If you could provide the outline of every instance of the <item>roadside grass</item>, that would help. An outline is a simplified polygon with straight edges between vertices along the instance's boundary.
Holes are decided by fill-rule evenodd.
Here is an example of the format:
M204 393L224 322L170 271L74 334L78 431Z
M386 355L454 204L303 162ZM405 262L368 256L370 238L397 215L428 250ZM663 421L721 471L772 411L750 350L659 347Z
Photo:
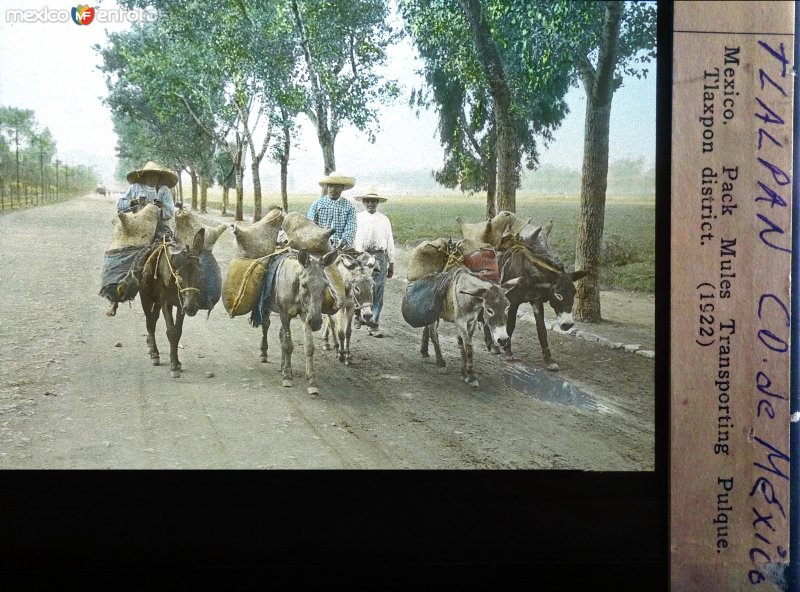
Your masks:
M606 203L604 241L601 265L601 288L606 289L618 289L653 293L655 288L655 200L644 197L608 196ZM456 219L459 215L465 222L477 222L485 219L485 198L480 196L450 195L389 197L389 201L379 206L379 210L391 219L396 243L413 246L424 240L445 237L460 238L460 232ZM549 243L567 263L573 261L578 230L580 208L579 195L541 195L517 194L517 213L530 219L538 226L554 221ZM289 210L305 212L318 195L289 195ZM209 188L208 209L219 211L221 203L221 188ZM272 205L281 205L280 195L269 193L262 198L262 212ZM244 215L245 221L252 221L252 193L245 192ZM231 190L229 212L235 211L235 193Z

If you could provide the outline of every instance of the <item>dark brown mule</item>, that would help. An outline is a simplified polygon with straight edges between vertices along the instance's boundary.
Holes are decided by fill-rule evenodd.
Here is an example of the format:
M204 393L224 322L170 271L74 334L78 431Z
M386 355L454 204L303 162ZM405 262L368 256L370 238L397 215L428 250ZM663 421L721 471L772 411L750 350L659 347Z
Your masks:
M164 315L170 347L171 376L178 379L181 375L181 364L178 358L178 346L182 333L183 323L185 315L194 316L199 309L200 275L200 253L204 244L205 229L200 229L194 236L191 247L180 242L162 237L152 250L144 265L140 290L140 298L146 319L148 348L153 365L158 366L161 361L155 338L155 330L160 312ZM173 319L173 307L178 309Z
M553 358L549 348L547 330L544 320L544 304L549 303L557 316L557 323L562 330L569 330L574 324L572 312L576 290L573 282L587 275L587 271L567 272L563 263L555 252L548 246L549 228L543 233L541 227L532 227L528 225L519 235L504 237L499 256L499 263L501 270L501 282L505 283L514 278L521 278L520 282L506 294L510 304L507 322L507 332L510 340L503 349L509 358L513 356L510 341L515 329L518 307L527 301L533 307L537 334L546 366L548 370L556 371L560 368ZM484 335L488 350L497 352L488 335Z

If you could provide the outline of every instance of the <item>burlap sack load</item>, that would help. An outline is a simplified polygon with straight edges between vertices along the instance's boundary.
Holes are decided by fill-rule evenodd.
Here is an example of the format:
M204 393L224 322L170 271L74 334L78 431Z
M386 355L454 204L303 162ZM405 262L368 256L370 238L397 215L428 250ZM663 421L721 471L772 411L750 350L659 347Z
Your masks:
M409 282L414 281L429 274L443 271L448 259L448 241L442 237L431 241L424 241L415 247L410 256L407 268L407 278Z
M502 211L494 217L487 221L475 223L466 223L459 216L456 220L461 229L462 237L466 239L470 239L485 243L495 248L499 247L503 236L510 234L516 234L520 232L524 226L530 222L530 219L526 219L508 211Z
M242 258L233 258L229 263L225 280L222 289L223 306L232 318L252 312L260 293L264 276L271 257L264 257L256 259Z
M137 247L148 246L153 241L160 211L156 205L147 204L139 212L118 212L114 225L112 240L109 250L113 250L128 247Z
M185 210L178 210L175 214L175 233L178 239L184 244L191 245L196 232L202 228L206 229L203 250L209 251L213 250L215 243L228 227L225 223L215 226L209 226L200 221L191 211Z
M276 207L270 209L262 219L248 226L234 225L233 232L236 244L235 257L245 259L256 259L273 253L276 248L277 239L284 216L282 210Z
M137 212L119 212L114 222L112 241L109 249L105 251L100 280L100 295L106 298L112 303L124 302L133 299L138 292L141 276L141 266L154 237L159 215L159 208L151 203Z
M282 226L288 238L290 247L298 250L304 249L315 255L323 255L331 251L330 238L335 230L328 228L324 229L320 227L302 213L296 212L291 212L285 216Z

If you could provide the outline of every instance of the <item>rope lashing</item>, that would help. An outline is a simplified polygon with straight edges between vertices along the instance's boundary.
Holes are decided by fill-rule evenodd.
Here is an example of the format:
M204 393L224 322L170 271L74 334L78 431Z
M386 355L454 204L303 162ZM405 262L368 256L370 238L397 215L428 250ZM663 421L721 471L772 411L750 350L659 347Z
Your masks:
M564 271L560 269L532 254L527 245L515 235L508 235L502 239L500 248L511 254L519 252L534 265L539 268L556 274L560 274Z
M232 305L231 310L236 311L239 307L244 296L250 277L257 266L260 265L264 266L265 268L269 265L268 261L275 256L289 251L288 247L273 251L275 252L254 260L248 267L244 274L237 293Z

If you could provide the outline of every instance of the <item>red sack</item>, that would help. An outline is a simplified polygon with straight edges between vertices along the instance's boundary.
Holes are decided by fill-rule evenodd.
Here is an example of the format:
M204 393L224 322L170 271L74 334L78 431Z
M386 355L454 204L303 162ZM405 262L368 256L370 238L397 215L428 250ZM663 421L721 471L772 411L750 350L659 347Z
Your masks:
M500 272L496 253L494 249L490 248L482 248L464 256L464 263L468 269L485 281L500 282Z

